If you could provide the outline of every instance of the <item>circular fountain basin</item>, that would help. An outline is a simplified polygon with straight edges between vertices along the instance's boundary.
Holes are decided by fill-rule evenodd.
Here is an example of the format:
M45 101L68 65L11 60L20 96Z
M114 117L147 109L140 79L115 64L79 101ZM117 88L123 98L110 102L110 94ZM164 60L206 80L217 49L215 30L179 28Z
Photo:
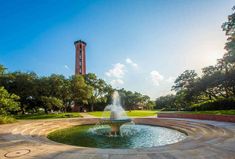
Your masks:
M185 134L175 130L163 127L154 126L146 125L124 125L120 127L122 135L114 136L110 136L105 133L111 129L108 125L98 128L93 125L83 125L81 126L77 126L56 131L49 134L48 138L54 141L62 143L71 145L87 147L102 148L128 148L132 149L135 148L147 148L161 146L175 143L181 141L186 138ZM96 132L104 132L103 134Z
M123 124L124 123L131 122L132 120L128 118L120 119L116 119L104 118L100 121L102 121L102 123L109 124L115 123L119 123Z

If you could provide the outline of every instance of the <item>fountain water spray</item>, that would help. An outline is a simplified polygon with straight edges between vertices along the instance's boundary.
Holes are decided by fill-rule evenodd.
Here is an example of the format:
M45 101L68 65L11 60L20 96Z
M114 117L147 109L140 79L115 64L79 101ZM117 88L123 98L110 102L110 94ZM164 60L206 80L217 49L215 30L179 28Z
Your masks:
M108 133L110 135L116 135L114 136L120 135L120 128L123 124L131 122L131 121L130 117L129 119L125 111L122 107L120 97L118 92L116 91L115 91L112 96L112 104L105 107L101 120L97 125L98 125L96 131L103 132L101 131L99 131L103 128L99 129L98 127L104 125L108 125L112 128L111 129ZM108 112L110 112L110 117L108 118L104 115ZM107 131L103 131L106 133L104 134L107 134Z
M118 92L116 91L115 91L112 96L112 104L105 107L104 112L102 118L102 119L106 119L106 120L108 119L104 117L106 116L104 115L106 112L110 112L110 116L109 120L117 120L130 119L127 116L126 112L125 111L122 107L120 97Z

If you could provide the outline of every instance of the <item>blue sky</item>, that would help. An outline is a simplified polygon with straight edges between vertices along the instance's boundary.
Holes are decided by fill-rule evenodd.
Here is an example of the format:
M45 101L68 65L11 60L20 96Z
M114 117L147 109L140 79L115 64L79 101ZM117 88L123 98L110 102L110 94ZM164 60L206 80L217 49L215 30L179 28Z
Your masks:
M87 71L95 73L100 77L104 79L115 87L136 91L149 95L153 99L169 92L175 78L186 69L195 69L199 74L201 68L216 63L216 59L222 57L224 50L223 48L226 38L221 29L221 24L227 19L227 15L231 13L231 9L234 4L233 0L122 0L30 0L11 0L13 1L0 0L0 63L6 66L9 71L33 71L42 76L49 75L53 73L62 74L68 77L74 73L75 53L73 42L76 40L81 39L87 42Z

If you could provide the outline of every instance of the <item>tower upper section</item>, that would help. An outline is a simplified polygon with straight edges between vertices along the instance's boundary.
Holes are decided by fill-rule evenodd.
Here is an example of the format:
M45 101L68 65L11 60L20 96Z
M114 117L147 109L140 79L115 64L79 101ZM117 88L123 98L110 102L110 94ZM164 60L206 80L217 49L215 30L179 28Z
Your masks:
M78 40L74 42L75 48L75 75L78 74L85 75L86 73L86 45L87 45L84 41L80 40Z

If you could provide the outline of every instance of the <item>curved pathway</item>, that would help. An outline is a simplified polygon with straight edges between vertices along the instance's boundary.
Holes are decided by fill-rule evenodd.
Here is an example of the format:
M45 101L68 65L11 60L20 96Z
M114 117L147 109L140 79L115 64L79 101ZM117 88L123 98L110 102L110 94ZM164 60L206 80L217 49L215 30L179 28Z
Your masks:
M174 144L158 147L138 149L107 149L89 148L66 145L54 142L46 138L46 135L51 132L58 129L65 128L76 125L89 124L94 124L100 119L96 118L89 118L77 119L42 120L26 121L22 121L12 124L0 125L0 159L12 158L23 159L76 159L116 159L120 158L131 159L153 159L157 158L162 159L181 159L196 158L204 159L202 158L215 159L219 158L224 159L231 159L235 158L235 123L230 123L210 121L187 120L149 118L138 118L133 120L137 123L164 126L173 128L188 134L188 137L182 141Z

